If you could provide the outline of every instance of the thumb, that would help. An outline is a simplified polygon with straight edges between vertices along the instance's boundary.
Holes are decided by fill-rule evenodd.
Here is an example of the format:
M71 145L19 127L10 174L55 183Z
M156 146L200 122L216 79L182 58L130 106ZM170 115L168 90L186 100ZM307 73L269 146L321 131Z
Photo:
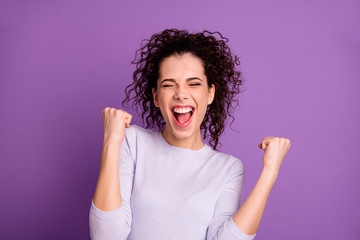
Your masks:
M265 151L267 148L267 144L262 142L262 143L259 144L258 147L263 150Z
M130 124L131 120L127 119L124 120L125 126L127 128L131 127L130 126Z

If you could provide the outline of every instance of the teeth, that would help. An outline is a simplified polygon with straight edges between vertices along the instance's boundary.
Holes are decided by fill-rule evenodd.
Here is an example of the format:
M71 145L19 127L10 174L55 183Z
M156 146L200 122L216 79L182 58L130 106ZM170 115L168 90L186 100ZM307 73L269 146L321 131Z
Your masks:
M173 109L174 112L179 113L186 113L192 111L192 108L190 107L177 107Z

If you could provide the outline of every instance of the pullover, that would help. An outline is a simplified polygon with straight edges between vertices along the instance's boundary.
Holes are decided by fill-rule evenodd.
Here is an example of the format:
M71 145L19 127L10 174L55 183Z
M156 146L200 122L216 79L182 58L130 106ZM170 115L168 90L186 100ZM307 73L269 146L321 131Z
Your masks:
M239 159L231 155L216 151L206 144L199 150L194 150L173 146L166 142L159 130L146 129L133 125L129 128L125 128L125 137L120 146L119 161L119 176L122 204L119 208L112 211L105 211L98 209L91 200L89 216L90 237L95 240L102 239L159 240L253 240L256 234L248 235L241 231L234 222L232 217L240 207L243 192L244 172L244 165Z

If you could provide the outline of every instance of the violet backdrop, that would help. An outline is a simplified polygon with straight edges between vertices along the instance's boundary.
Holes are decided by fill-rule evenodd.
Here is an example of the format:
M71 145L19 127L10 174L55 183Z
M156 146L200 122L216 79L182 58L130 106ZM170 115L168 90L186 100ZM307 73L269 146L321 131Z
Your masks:
M1 113L0 138L1 163L0 168L1 213L0 239L89 239L88 214L98 175L102 147L103 127L101 112L105 107L121 108L125 88L132 80L132 73L135 68L131 61L142 40L167 28L182 28L193 32L205 30L218 31L228 38L231 49L240 58L245 90L239 97L240 104L235 113L234 131L227 127L223 138L221 151L235 155L243 161L246 171L244 201L254 186L261 172L263 151L256 147L265 136L285 137L291 139L291 147L284 161L277 181L270 195L257 235L256 240L345 239L360 239L360 192L359 129L360 51L360 5L358 1L183 1L87 1L83 0L49 1L5 1L0 2L0 109ZM142 125L140 118L131 109L124 109L134 114L133 124Z

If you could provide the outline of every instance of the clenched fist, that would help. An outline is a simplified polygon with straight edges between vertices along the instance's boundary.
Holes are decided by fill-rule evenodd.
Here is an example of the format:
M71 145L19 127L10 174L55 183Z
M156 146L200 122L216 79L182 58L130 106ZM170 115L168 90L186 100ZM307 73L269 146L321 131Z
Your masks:
M102 112L102 117L104 125L104 143L108 143L120 145L124 138L125 134L125 127L128 128L130 127L130 123L132 118L132 115L120 109L118 109L106 107Z
M265 151L263 159L264 168L267 168L272 170L278 173L283 160L289 149L291 145L289 139L277 137L265 137L258 146L260 148L264 150Z

